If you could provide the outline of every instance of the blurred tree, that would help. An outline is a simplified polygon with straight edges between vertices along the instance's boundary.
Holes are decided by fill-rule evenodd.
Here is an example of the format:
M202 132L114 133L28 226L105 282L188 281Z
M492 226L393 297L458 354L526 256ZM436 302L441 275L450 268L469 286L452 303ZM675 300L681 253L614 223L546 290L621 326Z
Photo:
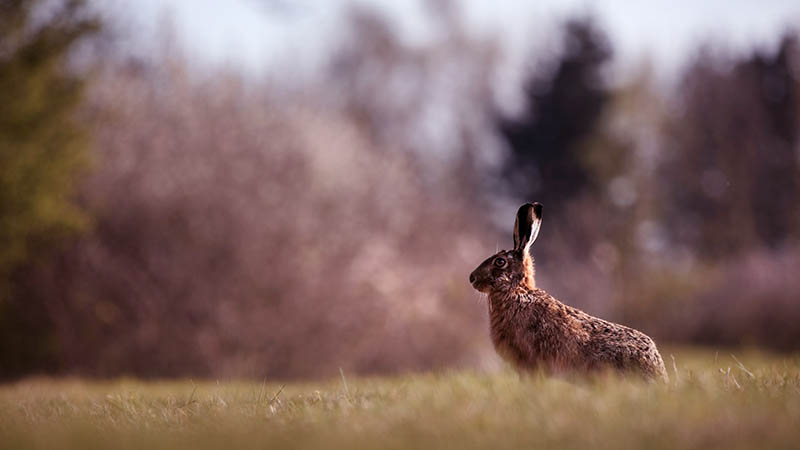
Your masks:
M591 181L589 172L582 160L580 143L593 131L611 95L602 79L601 73L611 56L611 49L604 34L597 29L590 19L574 19L565 24L563 52L552 75L544 76L537 72L532 74L526 87L528 109L522 118L500 118L498 125L501 134L509 145L511 152L507 165L506 174L511 179L514 192L526 199L535 199L544 203L565 203L583 191Z
M775 55L771 57L760 54L756 54L739 68L743 76L749 78L759 94L760 105L764 112L767 132L770 136L761 148L758 170L754 175L758 179L768 181L756 184L750 200L754 205L755 230L762 241L769 247L776 247L784 243L790 236L797 237L800 232L797 211L800 206L800 166L798 162L798 138L800 134L800 97L798 93L800 82L794 75L796 69L792 67L793 59L800 56L797 39L794 35L785 35Z
M662 171L664 177L666 218L675 240L707 259L729 256L763 246L777 248L800 235L798 216L800 202L800 171L797 154L800 122L798 84L792 65L792 58L798 55L796 38L787 34L772 55L758 52L742 61L728 61L707 52L700 56L684 77L677 112L672 118L667 133L670 138Z
M480 169L492 164L494 147L488 140L494 133L485 105L492 103L492 77L498 61L498 50L495 41L470 36L463 28L457 5L448 0L433 0L426 2L432 27L436 32L425 46L411 46L405 43L392 21L374 9L357 6L349 11L348 33L343 42L332 53L324 84L330 88L326 95L338 97L344 113L361 123L368 132L377 149L385 151L405 151L419 158L419 166L428 170L429 180L439 188L446 183L453 183L452 189L473 191L470 197L474 202L483 192L478 182ZM444 168L449 171L452 166L460 166L456 179L432 172L434 168ZM439 164L443 158L449 162L445 165Z
M87 219L72 200L77 177L87 162L87 139L74 117L82 96L82 82L67 69L67 57L78 42L98 29L98 22L89 17L83 1L72 0L59 4L35 0L0 1L0 361L0 376L8 376L41 360L44 350L36 347L43 344L40 331L35 305L28 305L24 296L15 294L12 278L23 265L30 264L63 238L85 226Z

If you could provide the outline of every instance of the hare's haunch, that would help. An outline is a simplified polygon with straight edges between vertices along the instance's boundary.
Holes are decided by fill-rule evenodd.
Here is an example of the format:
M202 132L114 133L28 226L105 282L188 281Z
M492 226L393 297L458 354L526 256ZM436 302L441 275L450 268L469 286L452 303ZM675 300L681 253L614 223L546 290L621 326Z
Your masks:
M488 295L491 335L495 348L501 356L523 369L541 368L551 372L586 372L611 369L639 373L651 379L667 379L664 363L652 339L640 331L600 319L562 303L543 290L536 287L533 260L530 253L530 247L538 235L542 218L542 204L528 203L519 207L514 228L514 250L501 251L490 257L477 267L468 278L475 289Z

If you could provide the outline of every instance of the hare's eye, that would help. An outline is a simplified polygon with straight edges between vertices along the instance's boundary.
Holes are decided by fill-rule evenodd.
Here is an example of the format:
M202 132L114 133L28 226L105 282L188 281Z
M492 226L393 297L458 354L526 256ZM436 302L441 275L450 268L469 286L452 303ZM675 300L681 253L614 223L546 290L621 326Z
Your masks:
M495 266L503 268L507 263L507 261L503 258L497 257L494 261Z

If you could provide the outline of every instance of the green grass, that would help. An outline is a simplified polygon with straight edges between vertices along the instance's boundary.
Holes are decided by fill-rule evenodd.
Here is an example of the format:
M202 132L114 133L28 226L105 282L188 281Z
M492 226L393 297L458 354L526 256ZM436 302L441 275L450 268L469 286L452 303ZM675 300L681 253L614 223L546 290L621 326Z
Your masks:
M489 374L473 372L448 372L381 378L346 377L318 383L195 382L179 381L144 382L135 380L93 381L66 379L32 379L0 387L0 448L14 449L175 448L212 449L254 448L397 449L452 448L463 450L475 448L649 448L728 448L800 448L800 356L776 356L754 351L719 352L690 349L665 350L664 354L672 379L669 385L649 384L637 380L612 377L568 381L536 375L521 377L512 371ZM674 371L670 352L675 355L678 376Z

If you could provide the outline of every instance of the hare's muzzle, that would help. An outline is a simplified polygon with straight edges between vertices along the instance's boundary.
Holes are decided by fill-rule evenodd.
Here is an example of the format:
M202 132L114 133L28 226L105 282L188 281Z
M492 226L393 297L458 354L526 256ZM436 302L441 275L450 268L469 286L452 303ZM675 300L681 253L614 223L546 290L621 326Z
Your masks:
M484 292L487 286L480 273L476 273L479 271L477 269L471 273L469 277L469 281L472 287L480 292Z

